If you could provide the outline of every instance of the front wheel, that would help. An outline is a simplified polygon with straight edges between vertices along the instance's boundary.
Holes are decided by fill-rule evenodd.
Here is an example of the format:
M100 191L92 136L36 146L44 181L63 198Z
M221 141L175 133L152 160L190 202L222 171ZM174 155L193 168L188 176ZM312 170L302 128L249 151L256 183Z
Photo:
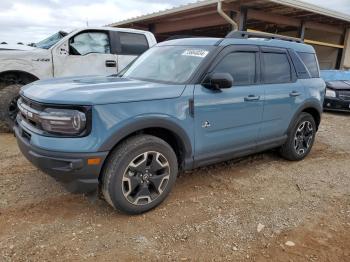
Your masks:
M280 152L283 157L289 160L296 161L301 160L307 156L311 150L314 142L317 128L313 116L308 113L302 112L295 122L293 127L288 134L288 138L285 144L281 148Z
M145 212L157 206L166 198L174 184L178 173L178 164L176 155L172 148L163 140L153 136L147 135L140 135L130 138L120 144L111 154L108 159L102 175L102 192L106 200L110 205L119 210L129 214L137 214Z
M17 114L18 113L17 102L19 96L19 92L22 85L16 84L11 85L7 86L0 90L0 121L2 126L6 126L4 127L8 130L5 131L12 131Z

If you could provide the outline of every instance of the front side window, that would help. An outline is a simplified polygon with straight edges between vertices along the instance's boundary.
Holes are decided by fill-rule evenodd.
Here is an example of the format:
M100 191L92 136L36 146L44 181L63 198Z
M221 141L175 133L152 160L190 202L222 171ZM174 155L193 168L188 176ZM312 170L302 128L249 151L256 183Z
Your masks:
M220 61L214 70L214 72L223 73L230 73L234 80L233 85L247 85L255 83L256 75L256 54L249 52L236 52L228 55Z
M110 46L108 34L104 32L84 32L77 35L70 39L70 54L75 55L85 55L91 53L98 53L109 54L110 52Z
M287 55L284 53L262 53L263 64L264 78L264 82L267 83L273 84L274 83L282 83L291 82L292 78L291 70L291 66L288 59Z
M298 52L298 54L305 65L309 71L312 78L318 78L319 76L319 71L316 56L315 54L311 53Z
M144 34L131 33L119 32L121 48L121 54L130 55L139 55L146 51L149 47L148 42Z
M158 46L150 49L143 54L124 71L118 76L146 81L163 82L177 84L184 83L189 80L194 73L199 67L201 63L214 47L196 46Z

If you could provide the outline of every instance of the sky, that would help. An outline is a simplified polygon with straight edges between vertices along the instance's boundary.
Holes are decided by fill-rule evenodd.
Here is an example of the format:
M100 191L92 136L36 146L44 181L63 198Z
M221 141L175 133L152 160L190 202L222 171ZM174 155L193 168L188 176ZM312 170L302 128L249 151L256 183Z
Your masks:
M153 12L162 10L183 4L194 2L194 0L93 0L0 0L0 42L5 41L9 43L14 43L21 42L26 43L37 42L51 35L60 30L68 32L76 28L87 26L102 26L114 22ZM350 12L350 0L303 0L308 2L349 14Z

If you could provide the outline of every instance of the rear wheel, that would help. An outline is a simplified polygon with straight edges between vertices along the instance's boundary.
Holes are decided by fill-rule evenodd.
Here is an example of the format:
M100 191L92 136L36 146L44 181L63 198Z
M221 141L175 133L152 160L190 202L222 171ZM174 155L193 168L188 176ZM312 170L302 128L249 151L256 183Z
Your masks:
M130 214L136 214L145 212L157 206L166 198L174 184L177 176L178 166L176 155L172 148L164 141L156 137L148 135L139 135L128 139L119 145L112 153L108 159L102 177L102 192L107 202L115 208Z
M17 103L18 98L20 89L23 85L18 84L15 84L7 86L0 90L0 120L2 128L2 131L12 131L13 126L18 112Z
M296 121L293 127L290 131L286 143L282 146L280 151L282 156L287 159L292 161L301 160L307 156L311 150L314 142L317 128L314 118L308 113L302 112Z

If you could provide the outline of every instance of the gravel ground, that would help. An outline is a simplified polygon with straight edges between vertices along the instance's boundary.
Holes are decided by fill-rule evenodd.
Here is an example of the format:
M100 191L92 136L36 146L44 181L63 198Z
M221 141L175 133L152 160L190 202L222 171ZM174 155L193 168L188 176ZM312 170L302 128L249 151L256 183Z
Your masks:
M93 200L86 196L67 193L61 185L35 168L19 153L14 137L9 134L0 134L0 261L84 260L95 261L137 260L141 257L146 260L258 261L350 261L350 115L325 113L312 153L302 162L287 162L272 151L195 170L180 176L172 193L162 205L150 212L139 216L128 216L114 211L103 200Z

